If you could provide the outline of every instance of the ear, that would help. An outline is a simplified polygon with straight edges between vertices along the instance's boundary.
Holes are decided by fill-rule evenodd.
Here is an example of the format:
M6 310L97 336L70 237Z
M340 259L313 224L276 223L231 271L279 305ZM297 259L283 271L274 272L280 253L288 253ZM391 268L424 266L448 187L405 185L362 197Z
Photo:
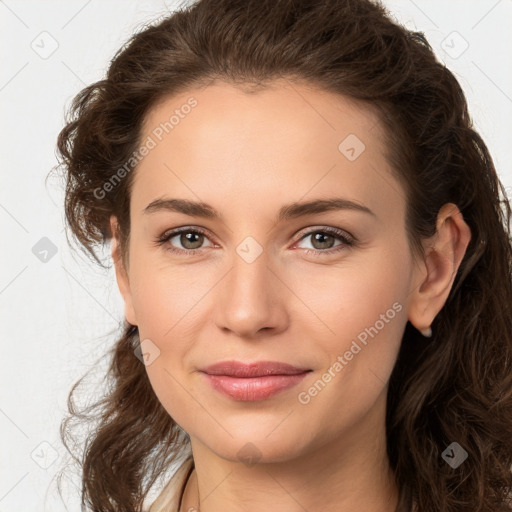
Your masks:
M114 264L117 283L125 305L125 317L128 322L133 325L138 325L133 305L130 284L127 270L121 256L119 234L119 230L117 218L113 215L110 218L110 227L112 235L112 243L111 254Z
M425 259L418 263L413 281L414 285L409 303L408 320L419 330L428 328L447 300L457 272L471 238L471 231L457 206L452 203L447 203L439 210L436 227L437 233L425 243Z

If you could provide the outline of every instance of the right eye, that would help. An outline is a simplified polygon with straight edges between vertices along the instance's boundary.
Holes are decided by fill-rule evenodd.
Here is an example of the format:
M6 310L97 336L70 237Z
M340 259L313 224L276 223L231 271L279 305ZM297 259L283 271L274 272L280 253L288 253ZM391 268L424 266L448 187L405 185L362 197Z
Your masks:
M166 232L158 238L157 242L164 247L164 249L175 253L192 255L202 250L201 246L205 239L207 239L206 234L203 230L196 228L185 227L169 231ZM174 246L178 243L181 244L183 248L178 248ZM170 243L173 239L177 239L174 243Z

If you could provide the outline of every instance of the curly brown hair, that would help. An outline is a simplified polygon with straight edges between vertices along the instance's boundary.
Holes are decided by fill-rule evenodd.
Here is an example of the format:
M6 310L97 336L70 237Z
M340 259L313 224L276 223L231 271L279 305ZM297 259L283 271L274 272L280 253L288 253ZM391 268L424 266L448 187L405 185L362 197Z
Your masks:
M85 253L103 266L93 247L111 240L110 217L114 214L119 221L121 256L126 259L130 227L129 204L134 172L126 172L107 194L104 185L129 161L140 142L141 126L149 109L164 98L192 87L207 85L217 78L239 86L254 84L263 87L273 79L304 80L332 92L365 102L377 109L388 137L388 158L407 195L407 233L413 250L423 256L421 239L435 235L437 213L446 202L457 204L473 235L445 305L434 320L433 337L427 344L410 322L406 326L400 350L389 384L386 420L387 451L400 493L396 512L409 512L414 504L419 512L492 512L512 510L512 247L510 231L511 206L485 143L473 127L463 91L453 74L436 58L424 35L397 24L381 4L366 0L199 0L134 35L112 60L106 78L84 88L73 100L67 121L58 138L59 162L66 179L65 210L67 225ZM79 461L82 471L82 506L94 511L141 512L144 499L161 474L189 448L189 439L161 405L151 387L145 368L133 354L139 342L137 327L126 323L111 352L107 391L96 403L79 410L73 400L76 384L69 396L70 416L62 423L61 436L71 452L72 420L94 419L97 427L89 432ZM468 453L468 461L454 470L442 460L441 453L455 439Z

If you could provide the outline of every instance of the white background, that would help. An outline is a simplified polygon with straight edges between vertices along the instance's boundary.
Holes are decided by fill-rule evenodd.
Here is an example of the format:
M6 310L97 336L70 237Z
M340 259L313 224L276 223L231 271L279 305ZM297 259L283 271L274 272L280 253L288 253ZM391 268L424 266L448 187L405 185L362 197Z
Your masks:
M65 451L59 440L59 424L66 410L66 400L71 385L90 368L112 343L120 327L123 309L113 270L102 270L69 248L63 229L63 188L56 180L43 181L55 163L56 136L64 124L63 114L73 96L84 86L102 78L114 53L138 27L164 14L175 4L161 1L28 1L0 0L0 108L0 148L1 176L0 197L1 259L0 271L1 357L0 434L0 512L57 511L65 509L50 481L64 463ZM385 5L408 27L423 31L438 55L457 76L466 93L475 124L489 147L503 182L512 191L511 141L512 97L512 69L510 53L512 46L512 0L385 0ZM42 237L48 237L57 248L55 256L42 263L31 250ZM68 510L79 510L77 489L71 489ZM53 45L59 45L51 56L40 54L51 50Z

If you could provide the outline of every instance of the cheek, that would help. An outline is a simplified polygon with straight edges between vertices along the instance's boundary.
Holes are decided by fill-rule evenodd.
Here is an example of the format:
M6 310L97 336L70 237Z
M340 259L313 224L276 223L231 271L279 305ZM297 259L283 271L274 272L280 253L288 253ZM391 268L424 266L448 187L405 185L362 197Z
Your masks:
M329 341L326 347L331 354L342 349L360 334L363 342L368 329L375 333L374 326L384 338L395 339L405 323L404 315L408 286L408 261L404 254L404 247L382 247L354 253L335 266L311 265L300 273L301 277L294 282L294 292L308 308L301 307L307 314L302 321L306 329L317 332L317 336Z
M298 390L297 399L301 412L311 418L310 432L323 428L326 438L335 437L343 430L349 429L365 417L385 390L396 360L407 318L404 305L405 287L396 268L386 272L381 268L377 270L367 266L365 272L350 271L337 286L324 287L325 296L316 303L323 323L313 328L305 322L304 329L310 329L307 338L316 339L309 347L311 351L322 351L322 366L307 384ZM324 335L319 337L320 329Z
M405 304L408 287L407 277L409 263L403 252L403 247L396 247L370 251L356 261L355 257L350 263L328 272L320 268L316 275L309 273L307 280L301 280L301 293L309 299L303 299L318 315L321 321L304 322L303 327L310 333L305 337L318 340L311 344L310 350L321 350L323 365L317 376L317 380L300 389L303 393L299 398L299 402L316 414L320 421L334 421L323 416L326 411L332 410L332 404L343 404L347 414L333 422L333 433L343 423L359 417L369 409L383 390L395 364L407 318Z
M132 285L132 298L141 336L163 341L175 337L178 332L183 336L183 330L200 310L202 297L214 284L212 272L205 273L201 274L194 270L192 266L166 265L157 262L153 262L144 264L142 260L137 268L133 268ZM201 278L203 274L206 279Z
M193 388L193 382L186 373L189 354L194 345L194 340L199 337L198 324L194 319L199 310L198 300L205 293L199 285L192 282L173 270L151 267L156 269L141 273L137 282L134 306L137 316L140 341L148 339L156 345L158 356L145 368L152 387L159 401L176 423L184 428L194 422L195 414L200 415L200 410L196 410L191 403L191 395L199 394Z
M145 368L152 388L160 403L175 422L183 429L188 431L193 423L204 421L204 409L201 408L202 403L200 391L194 388L194 383L185 377L181 371L172 367L167 359L161 357Z

